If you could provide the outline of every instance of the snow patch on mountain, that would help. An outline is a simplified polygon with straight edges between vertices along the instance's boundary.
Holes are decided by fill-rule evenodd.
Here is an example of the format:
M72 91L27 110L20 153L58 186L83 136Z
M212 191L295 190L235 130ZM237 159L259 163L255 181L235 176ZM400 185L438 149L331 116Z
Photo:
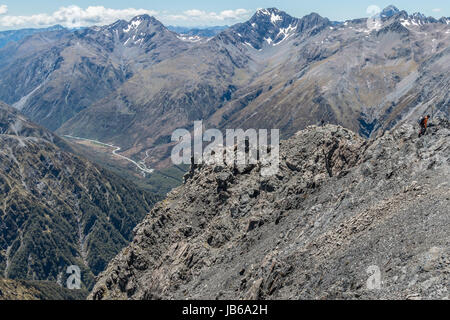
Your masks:
M281 16L274 13L272 13L271 16L271 21L274 25L277 21L282 21L282 17Z
M182 34L176 37L181 40L186 42L190 42L194 43L199 42L205 39L199 36L191 36Z
M137 29L140 25L142 22L143 21L138 19L133 21L128 25L128 27L122 30L126 33L127 33L131 31L133 29Z

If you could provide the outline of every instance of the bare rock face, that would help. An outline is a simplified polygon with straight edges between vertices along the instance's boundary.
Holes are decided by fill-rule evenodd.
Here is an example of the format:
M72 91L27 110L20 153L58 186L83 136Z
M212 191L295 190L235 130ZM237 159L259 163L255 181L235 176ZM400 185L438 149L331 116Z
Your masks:
M418 139L416 127L406 124L373 140L368 141L339 126L311 127L282 142L280 170L276 176L261 178L259 164L244 172L233 168L207 165L196 167L184 185L172 191L165 201L158 204L136 229L133 242L116 257L100 277L89 298L99 299L267 299L448 298L450 262L449 247L449 153L449 121L436 121L425 137Z

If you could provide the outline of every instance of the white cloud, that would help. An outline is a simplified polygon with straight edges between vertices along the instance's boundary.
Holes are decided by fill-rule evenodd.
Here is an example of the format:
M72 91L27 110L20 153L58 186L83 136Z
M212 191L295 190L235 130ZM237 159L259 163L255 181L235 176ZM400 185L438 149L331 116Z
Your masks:
M8 11L8 6L6 5L0 5L0 14L6 14Z
M249 17L250 11L245 9L227 10L222 11L218 13L214 12L209 12L196 9L192 9L184 12L181 16L184 16L183 20L191 20L198 21L203 23L214 22L228 21L239 20L244 19Z
M86 10L72 4L72 6L62 7L51 14L38 14L26 16L17 16L7 15L0 17L0 26L7 27L41 26L49 26L59 24L69 27L78 27L96 25L103 25L112 23L119 19L130 19L135 16L145 14L154 15L158 12L151 10L130 8L128 9L111 9L100 6L89 6Z
M366 12L366 13L372 17L377 15L382 12L381 8L376 5L371 5L367 7Z
M439 12L443 10L440 8L435 8L431 10L434 12Z
M246 9L226 10L219 12L211 12L194 9L175 14L165 11L160 13L154 10L127 8L129 9L112 9L101 6L90 6L85 9L75 5L66 7L62 7L50 14L45 13L25 16L17 15L4 15L0 16L0 28L44 27L59 24L70 28L97 25L105 25L110 24L120 19L129 20L137 15L148 14L154 16L165 24L184 25L195 25L220 24L233 23L239 20L244 20L250 16L251 11ZM0 13L7 13L7 6L0 6Z
M186 16L193 17L200 17L208 14L204 11L203 11L196 9L191 9L193 10L188 10L184 12Z

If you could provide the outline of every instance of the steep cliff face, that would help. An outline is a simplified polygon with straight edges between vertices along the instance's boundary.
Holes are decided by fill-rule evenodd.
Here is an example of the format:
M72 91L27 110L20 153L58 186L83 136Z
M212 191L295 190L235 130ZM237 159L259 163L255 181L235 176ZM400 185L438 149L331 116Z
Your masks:
M138 189L134 185L88 161L64 150L70 148L66 142L45 129L30 122L10 107L0 104L0 276L9 279L45 280L64 284L67 277L66 268L72 265L77 265L81 268L83 288L92 288L94 275L104 270L109 260L117 254L132 238L132 230L150 209L154 202L153 196Z
M109 265L99 278L89 298L96 299L263 299L448 298L450 267L449 229L450 225L450 151L450 123L439 119L424 138L417 138L417 128L410 124L405 124L372 140L364 140L352 132L337 126L309 127L281 144L281 161L279 174L268 178L261 178L259 165L237 168L204 165L196 168L187 177L184 185L172 191L165 201L158 204L135 230L134 240Z

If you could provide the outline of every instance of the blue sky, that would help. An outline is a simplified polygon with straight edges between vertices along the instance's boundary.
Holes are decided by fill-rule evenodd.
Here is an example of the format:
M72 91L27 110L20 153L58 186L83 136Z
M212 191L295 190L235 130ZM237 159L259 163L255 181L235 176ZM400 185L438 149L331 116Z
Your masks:
M325 0L304 1L300 0L231 0L225 1L187 0L167 0L163 1L139 0L101 0L97 1L91 0L74 1L70 0L41 0L37 1L5 0L0 0L0 30L15 29L27 27L42 27L58 23L64 25L73 27L91 25L98 25L110 23L120 18L127 19L138 14L147 13L155 16L167 25L193 26L233 24L247 19L259 8L276 7L298 18L312 12L316 12L333 20L343 20L368 16L366 10L368 6L373 5L383 8L391 4L410 13L419 12L435 17L450 16L450 0L429 0L425 1L413 0L382 1L376 0L349 0L345 1Z

